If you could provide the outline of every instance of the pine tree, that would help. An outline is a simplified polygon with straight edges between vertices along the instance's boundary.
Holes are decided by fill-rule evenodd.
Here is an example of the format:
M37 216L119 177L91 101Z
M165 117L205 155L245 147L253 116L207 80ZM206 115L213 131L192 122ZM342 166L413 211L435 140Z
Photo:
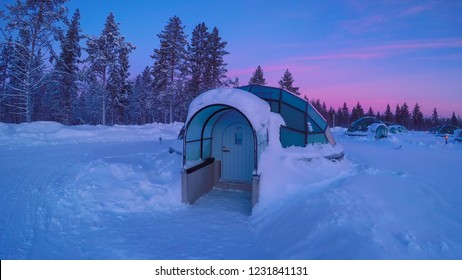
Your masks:
M416 103L412 112L412 120L414 128L414 129L421 130L423 126L424 117L422 112L421 111L420 106Z
M389 123L393 122L394 116L391 110L391 108L389 104L387 104L386 109L383 115L383 119L385 122L389 122Z
M151 71L149 67L145 67L142 73L136 77L133 92L130 103L130 112L132 123L141 124L150 123L157 119L156 112L157 114L157 108L152 88L152 80Z
M400 108L399 104L396 105L395 114L395 122L398 124L403 124L402 121L401 112L402 114L401 107Z
M3 122L5 118L5 109L4 101L7 95L7 84L9 77L9 69L12 61L13 51L13 44L11 44L12 38L10 37L4 44L0 45L0 122Z
M125 43L123 36L120 41L120 50L118 56L118 61L117 65L110 73L110 80L119 86L112 89L113 111L112 110L113 118L113 123L122 124L129 123L127 108L129 104L129 96L131 95L133 87L133 83L129 79L130 74L129 71L130 66L128 57L131 52L136 48L129 43Z
M151 57L155 60L153 68L153 86L154 90L157 94L159 104L164 110L165 122L168 115L170 124L175 120L181 120L181 116L174 117L174 107L184 115L184 109L186 105L176 101L181 99L181 95L183 94L185 81L188 74L187 64L188 60L187 45L187 37L184 32L184 28L179 17L175 16L170 18L165 28L161 33L157 35L160 41L160 45L159 49L155 49L154 53Z
M205 82L207 73L208 47L208 42L210 35L208 28L204 23L196 25L192 33L191 42L189 46L188 45L190 71L191 73L191 78L189 82L188 89L191 94L190 98L191 100L195 97L202 92L206 90L206 86Z
M97 99L100 100L101 121L103 125L109 124L113 124L123 119L122 113L124 105L123 101L126 97L127 91L128 67L128 54L135 48L130 43L126 42L124 37L120 33L118 25L115 20L114 16L111 12L106 19L105 26L101 34L98 38L92 38L87 41L87 50L88 56L87 60L89 64L93 86L96 90L93 93L98 95ZM111 116L110 121L106 120L108 116ZM99 86L95 85L95 81Z
M59 120L66 124L70 124L74 118L74 113L78 96L78 87L77 82L79 78L78 76L81 53L80 41L83 37L80 33L80 12L78 8L74 13L63 41L61 43L61 53L57 61L54 74L56 83L58 88L56 93L58 97L56 101L56 106L55 110L59 112Z
M320 101L320 99L312 99L310 102L315 109L320 113L321 113L322 109L322 105Z
M230 80L229 83L230 86L234 88L240 87L239 86L239 78L237 77L236 76L234 80Z
M206 75L205 82L207 89L211 89L216 88L223 86L227 79L226 73L227 73L226 64L223 57L229 53L225 49L227 42L223 41L219 35L219 31L217 27L214 27L208 38L207 49L208 59L207 57Z
M329 119L329 116L326 103L324 102L323 102L321 107L321 111L320 112L323 117L327 120Z
M36 103L40 101L46 79L45 62L53 60L56 56L52 48L54 39L62 37L62 31L59 25L65 18L65 14L67 10L64 4L67 0L27 1L18 0L14 5L6 5L7 11L1 14L1 18L7 22L5 30L10 33L19 36L12 42L14 49L11 69L11 75L15 75L8 87L9 87L5 104L9 109L10 113L17 116L13 121L25 121L30 122L34 120L34 108L36 108Z
M367 115L373 117L375 116L374 112L372 108L373 107L369 107L369 109Z
M364 116L364 111L360 103L358 102L357 101L357 105L352 109L351 120L354 121Z
M341 110L342 114L342 118L344 122L342 124L343 127L348 127L350 122L350 114L349 109L345 101L344 103Z
M258 65L256 69L253 73L252 77L250 79L249 84L256 85L266 85L266 79L264 78L264 74L262 69L260 65Z
M459 126L459 122L456 116L454 111L453 110L452 116L450 120L450 124L455 126Z
M331 105L328 111L328 118L329 124L333 127L337 125L337 119L336 112L333 108Z
M297 95L300 95L299 88L300 87L295 87L293 86L294 80L291 73L290 73L288 69L286 69L286 70L280 81L278 82L281 88L284 89L285 89Z
M438 108L434 107L433 112L431 118L432 126L436 126L440 124L439 115L438 117L437 109Z
M409 127L410 122L411 118L411 114L410 114L408 105L404 102L401 108L401 116L400 114L401 120L401 124L407 127Z
M336 110L336 114L335 125L337 126L344 127L345 120L344 120L341 108L342 107L338 107L337 112Z

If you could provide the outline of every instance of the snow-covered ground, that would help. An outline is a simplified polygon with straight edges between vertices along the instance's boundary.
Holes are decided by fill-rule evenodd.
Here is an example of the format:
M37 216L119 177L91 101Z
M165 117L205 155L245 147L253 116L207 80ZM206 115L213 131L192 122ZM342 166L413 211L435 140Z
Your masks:
M260 203L251 211L249 194L244 192L213 190L194 205L182 205L180 180L181 156L169 152L169 146L178 146L176 138L182 124L165 125L155 124L140 126L80 126L68 127L50 121L16 125L0 123L0 259L462 259L462 144L451 140L445 146L444 139L421 132L408 132L380 140L346 136L341 128L332 129L336 140L345 150L345 160L333 162L320 158L305 160L296 155L303 151L289 149L282 153L268 153L262 157L263 170Z

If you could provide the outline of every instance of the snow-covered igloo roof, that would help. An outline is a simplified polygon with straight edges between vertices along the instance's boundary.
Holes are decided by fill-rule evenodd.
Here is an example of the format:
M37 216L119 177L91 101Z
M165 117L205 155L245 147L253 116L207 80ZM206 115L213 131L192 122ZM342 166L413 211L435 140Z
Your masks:
M266 134L266 131L269 126L271 110L267 102L248 92L237 88L219 88L204 92L194 99L190 105L188 115L186 122L188 124L192 118L197 116L198 112L208 107L215 106L217 109L221 107L231 107L237 110L245 116L248 120L257 134Z

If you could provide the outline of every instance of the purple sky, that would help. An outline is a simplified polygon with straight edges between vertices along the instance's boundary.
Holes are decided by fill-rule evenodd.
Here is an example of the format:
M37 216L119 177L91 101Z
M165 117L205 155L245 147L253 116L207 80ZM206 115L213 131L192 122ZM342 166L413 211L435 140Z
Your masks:
M106 18L111 10L120 24L121 31L128 41L138 46L131 56L131 74L137 76L145 67L154 64L150 56L159 43L156 35L162 31L169 18L175 15L179 16L186 28L189 40L194 26L204 21L210 30L215 26L219 28L221 37L228 42L227 50L231 53L224 58L228 64L228 74L231 78L238 77L241 85L247 84L253 71L259 64L263 69L269 86L275 86L287 68L293 74L295 86L299 86L302 93L310 98L318 98L335 108L341 106L345 100L351 109L359 101L366 111L370 107L383 113L388 102L395 109L397 103L407 102L411 110L417 101L425 114L430 115L435 106L441 116L450 117L453 111L462 116L462 1L393 1L365 1L251 0L216 1L168 0L71 0L68 4L70 15L78 7L81 11L81 23L84 34L100 35Z

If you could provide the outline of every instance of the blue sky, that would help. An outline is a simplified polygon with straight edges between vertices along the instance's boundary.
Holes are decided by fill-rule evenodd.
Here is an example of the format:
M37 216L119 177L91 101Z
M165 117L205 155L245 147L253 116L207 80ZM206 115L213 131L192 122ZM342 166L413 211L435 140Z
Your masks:
M337 109L345 100L351 108L358 100L366 110L370 107L383 112L387 103L393 107L406 101L411 108L418 102L425 114L429 115L435 106L441 114L449 117L453 111L462 116L462 1L293 1L258 0L242 1L185 1L171 0L163 1L135 0L131 1L115 0L70 0L68 4L70 15L78 7L81 12L81 25L84 33L97 36L101 33L107 16L112 10L126 40L138 47L131 56L131 72L134 77L154 61L149 57L158 46L157 34L163 30L169 18L175 15L179 16L185 26L189 37L195 25L204 21L209 28L218 27L221 37L228 42L227 50L231 53L224 58L228 64L228 74L231 78L238 77L241 85L247 84L252 73L258 65L262 66L269 86L278 86L277 82L287 68L293 74L296 86L309 98L318 98Z

